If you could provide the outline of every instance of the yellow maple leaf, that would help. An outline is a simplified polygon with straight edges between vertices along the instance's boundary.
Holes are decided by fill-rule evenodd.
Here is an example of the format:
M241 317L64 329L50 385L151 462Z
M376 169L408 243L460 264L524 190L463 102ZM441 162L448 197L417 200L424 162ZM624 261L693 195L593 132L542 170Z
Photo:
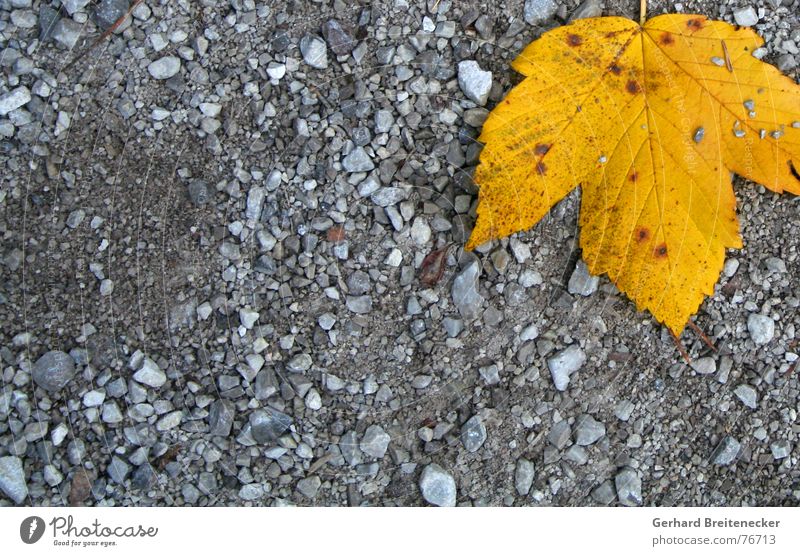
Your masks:
M479 188L478 220L465 249L532 227L574 187L581 185L580 244L590 273L605 274L642 309L646 310L678 336L706 295L711 295L724 261L725 248L742 247L730 171L778 192L800 193L800 86L752 54L764 42L754 31L696 15L666 15L654 17L642 25L622 17L587 18L546 33L526 47L512 67L526 76L488 116L478 140L485 144L474 179Z

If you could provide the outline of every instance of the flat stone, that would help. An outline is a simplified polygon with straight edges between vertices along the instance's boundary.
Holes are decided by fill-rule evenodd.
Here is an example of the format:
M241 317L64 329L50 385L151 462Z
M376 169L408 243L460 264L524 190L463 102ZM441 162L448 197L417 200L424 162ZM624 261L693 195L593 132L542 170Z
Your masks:
M322 34L331 50L338 56L350 54L354 49L356 45L356 41L349 32L345 30L341 24L336 19L332 19L325 22L322 26Z
M426 466L421 475L419 485L423 498L429 503L436 506L445 507L454 507L456 504L456 486L454 478L441 467L433 463Z
M130 471L130 465L119 457L114 455L107 468L107 472L110 478L115 482L123 485Z
M623 506L641 506L643 502L641 489L642 485L641 479L638 474L633 468L625 467L615 476L615 485L618 499Z
M230 435L235 413L235 407L233 403L227 400L216 400L209 406L209 429L208 434L211 436L222 436L226 437Z
M315 498L321 485L321 479L317 476L314 476L305 478L298 481L297 490L306 497L311 499Z
M485 106L492 86L492 73L481 69L477 62L473 60L459 61L458 68L458 83L465 96L480 106Z
M327 49L325 43L320 37L313 35L306 35L301 38L299 45L301 53L305 62L310 66L317 69L326 69L328 66Z
M32 373L32 377L35 383L42 388L52 394L57 393L63 389L72 379L76 372L73 358L68 354L61 351L54 350L46 353L39 358L33 366Z
M577 344L573 344L547 360L548 367L550 371L555 386L558 391L565 391L570 381L570 376L579 370L586 361L586 355Z
M520 458L516 463L515 474L515 488L520 496L527 496L532 486L535 476L535 468L533 462L530 461L524 458Z
M770 444L770 449L774 459L777 460L783 459L791 456L792 446L787 440L779 440Z
M346 303L347 308L351 311L358 314L364 314L369 313L372 309L372 300L370 296L366 295L360 296L347 296Z
M574 295L589 296L598 290L599 278L590 274L587 266L583 260L578 260L574 270L568 283L568 292Z
M562 419L561 421L554 423L547 435L547 440L556 448L560 450L568 444L571 436L571 427L566 419Z
M715 373L717 369L716 362L713 357L704 357L693 361L691 365L692 369L697 373L701 375L707 375Z
M374 425L370 425L365 432L360 444L360 448L362 452L377 459L383 458L388 448L391 438L380 426Z
M166 375L154 361L149 358L145 358L141 367L133 376L133 379L138 382L154 388L159 388L165 384L167 380Z
M575 11L569 19L570 22L575 20L602 16L603 6L603 0L585 0Z
M0 96L0 116L5 116L14 110L26 105L32 98L30 90L24 86L20 86Z
M551 19L556 13L558 6L555 0L526 0L524 6L523 14L526 22L531 25L539 25Z
M276 442L285 431L288 430L292 422L292 417L272 408L267 408L256 410L251 413L249 420L252 436L255 441L262 444Z
M747 327L753 342L757 345L763 345L768 343L774 338L774 322L770 317L754 313L749 315L747 323Z
M756 10L751 6L733 9L733 16L737 25L744 27L750 27L755 25L759 19Z
M356 146L350 153L346 155L342 161L342 165L345 171L352 173L364 172L368 172L374 169L375 166L371 158L364 148L360 146Z
M18 505L22 504L28 498L28 491L21 458L13 456L0 457L0 490Z
M63 48L67 50L71 50L75 47L81 36L84 27L79 23L69 18L64 17L58 20L52 28L51 38Z
M461 431L461 441L467 451L471 453L477 451L483 445L487 438L487 430L479 415L475 415L463 424Z
M483 299L478 290L478 279L480 272L480 267L478 261L474 261L458 274L454 280L452 288L452 298L455 305L463 318L469 320L477 318L480 314L481 307Z
M175 56L166 56L150 63L147 68L149 73L154 79L161 80L166 80L176 75L181 70L181 62L179 58Z
M606 432L604 424L595 420L591 415L583 414L576 418L575 433L576 443L581 446L586 446L598 441L605 436Z
M734 393L744 405L752 409L757 409L757 392L753 386L746 384L741 384L734 389Z
M719 465L729 465L735 461L739 454L741 446L739 442L734 438L730 436L726 436L713 451L710 457L710 461L714 464Z

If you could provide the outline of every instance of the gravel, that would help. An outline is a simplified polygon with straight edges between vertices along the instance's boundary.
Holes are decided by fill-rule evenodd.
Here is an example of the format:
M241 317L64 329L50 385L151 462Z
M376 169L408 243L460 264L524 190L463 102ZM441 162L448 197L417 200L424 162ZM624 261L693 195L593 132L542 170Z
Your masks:
M147 68L149 73L154 79L161 80L166 80L176 75L180 72L182 64L180 59L175 56L165 56L150 63Z
M724 466L732 464L736 460L740 453L741 445L736 439L730 436L725 436L713 451L710 457L710 461L714 464Z
M744 7L733 10L733 16L737 25L744 27L753 27L758 21L758 16L755 9L751 6Z
M25 85L14 89L0 96L0 116L5 116L11 112L28 104L32 98L30 90Z
M594 443L605 436L606 430L605 425L595 420L591 415L585 414L576 417L575 434L575 441L580 446L586 446Z
M452 299L460 314L464 319L469 320L475 319L480 315L483 299L478 290L478 279L480 272L480 268L477 262L472 262L461 271L456 277L453 282L452 291Z
M520 458L517 462L515 469L515 486L517 493L521 496L527 496L529 493L535 477L535 468L533 462L523 458Z
M458 63L458 83L466 97L470 99L480 106L484 106L487 102L492 85L492 71L483 71L476 60L466 60Z
M26 484L22 461L19 457L10 456L0 457L0 490L7 496L17 504L23 504L26 500L28 496L28 488Z
M547 364L551 374L555 388L560 391L564 391L569 384L571 376L583 366L586 361L586 355L578 345L572 345L562 351L555 356L548 359Z
M588 267L581 259L577 263L568 283L568 290L571 294L585 296L591 296L598 288L599 282L599 278L589 274Z
M617 473L614 479L617 496L620 502L624 506L640 506L643 504L642 491L642 482L636 470L629 467L625 467Z
M299 47L305 63L314 68L323 70L328 67L327 49L325 43L320 37L312 35L306 35L300 39Z
M379 425L371 425L365 432L360 444L360 448L363 453L374 458L379 459L383 458L388 448L391 438Z
M558 8L558 4L553 0L526 0L524 4L524 18L527 23L531 25L539 25L551 19L555 14Z
M747 328L753 341L757 345L763 345L768 343L774 338L774 322L770 317L758 314L752 314L748 316L747 324Z
M739 400L746 406L752 409L757 409L757 394L756 389L749 385L743 384L736 387L734 393Z
M487 430L479 415L475 415L465 422L461 430L461 440L464 447L468 452L474 452L478 451L487 439Z
M454 478L437 464L428 464L424 469L421 475L419 483L422 496L429 503L436 506L445 507L452 507L456 505L456 486Z

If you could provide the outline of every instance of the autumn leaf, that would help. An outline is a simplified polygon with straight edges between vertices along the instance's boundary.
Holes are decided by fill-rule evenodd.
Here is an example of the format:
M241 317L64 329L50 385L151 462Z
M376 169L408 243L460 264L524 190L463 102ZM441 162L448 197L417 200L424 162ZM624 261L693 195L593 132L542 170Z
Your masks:
M550 31L526 47L512 67L526 76L489 115L478 140L485 144L474 178L479 187L478 220L465 249L532 227L575 186L582 186L580 246L591 274L605 274L642 309L646 310L678 336L707 294L711 295L724 261L725 249L742 247L730 171L778 192L800 193L800 86L752 54L764 41L751 30L695 15L662 15L642 24L620 17L590 18Z

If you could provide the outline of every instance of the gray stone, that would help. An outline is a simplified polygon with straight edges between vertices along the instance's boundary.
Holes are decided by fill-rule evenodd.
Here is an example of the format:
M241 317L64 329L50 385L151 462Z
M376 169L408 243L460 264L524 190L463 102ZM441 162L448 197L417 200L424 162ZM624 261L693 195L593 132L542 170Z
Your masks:
M616 497L616 493L612 481L607 480L592 490L591 496L594 501L602 505L608 505L612 503Z
M463 318L469 320L477 318L480 314L481 307L483 299L478 290L478 279L480 272L480 267L478 261L474 261L458 274L454 280L452 288L452 297L453 301Z
M61 18L52 28L51 38L65 49L70 50L74 48L80 38L82 31L82 25L69 18Z
M308 498L313 499L317 494L321 485L321 480L317 475L305 478L298 481L297 489L300 493Z
M281 435L290 427L292 420L290 416L283 413L272 408L267 407L263 409L253 411L249 418L252 436L255 441L262 444L276 442Z
M570 376L579 370L586 360L586 355L577 344L573 344L547 360L548 367L550 371L555 386L558 391L565 391L570 381Z
M453 338L457 337L463 329L463 320L449 317L445 317L442 322L442 324L449 338Z
M91 0L63 0L61 3L64 8L70 16L81 10L91 2Z
M347 296L346 303L347 308L351 311L358 314L364 314L369 313L372 309L372 300L370 296L366 295L360 296Z
M387 207L392 206L406 199L408 195L404 189L397 187L382 187L370 195L372 202L381 207Z
M454 478L441 467L433 463L426 466L421 475L419 484L423 498L429 503L436 506L445 507L454 507L456 504L456 486Z
M754 387L746 384L740 384L734 391L734 393L744 405L752 409L757 409L757 393Z
M107 472L110 478L115 482L123 485L130 471L130 465L119 457L114 455L107 468Z
M778 440L770 445L771 452L775 460L778 460L786 458L790 456L792 449L791 444L786 440Z
M264 200L266 195L266 189L262 187L252 187L248 193L245 214L246 218L253 220L259 220L262 212Z
M191 181L187 188L190 201L197 206L204 206L211 198L212 194L207 183L203 180L198 179Z
M394 122L394 118L390 110L378 110L375 115L375 133L384 133L389 132Z
M175 56L165 56L150 63L147 68L149 73L154 79L161 80L166 80L176 75L181 70L181 62L179 58Z
M567 420L565 419L554 423L547 435L547 440L559 450L565 447L569 442L571 434L571 428Z
M136 468L131 478L131 487L143 491L149 490L153 486L155 485L157 478L150 463L145 463Z
M770 317L754 313L749 315L747 323L747 327L751 337L756 345L763 345L768 343L773 339L774 333L774 322Z
M112 26L120 18L126 14L130 6L129 0L101 0L98 4L95 10L95 19L98 25L102 30L106 30Z
M305 353L301 353L294 356L287 364L287 369L292 372L301 373L306 371L312 367L313 361L310 355Z
M492 73L481 69L477 62L473 60L459 61L458 68L458 82L460 87L466 96L478 105L483 106L486 104L492 85Z
M755 9L751 5L733 10L733 16L737 25L744 27L750 27L755 25L759 19Z
M30 90L24 86L20 86L0 96L0 116L5 116L9 113L27 104L32 99Z
M487 385L495 385L500 383L501 379L499 374L499 370L496 364L491 365L479 368L479 372L481 376Z
M703 357L692 362L691 366L694 371L699 374L703 375L707 375L715 373L717 369L716 366L716 362L713 357Z
M583 260L578 260L575 267L568 284L568 292L574 295L589 296L595 292L598 288L599 278L590 274L587 266Z
M476 452L483 444L487 438L487 430L479 415L475 415L464 423L461 430L461 440L464 447L468 452Z
M603 0L585 0L575 11L569 19L571 21L587 18L598 17L602 16L603 4Z
M591 415L583 414L576 418L575 433L576 443L581 446L586 446L592 444L605 436L606 430L604 424L595 420Z
M235 407L233 403L227 400L216 400L209 406L209 429L208 434L211 436L222 436L226 437L230 435L235 413Z
M40 5L39 18L39 40L43 43L49 40L52 36L55 26L59 20L59 15L58 11L43 3Z
M259 483L250 483L242 486L239 490L238 495L242 500L251 501L259 500L265 496L266 492L263 485Z
M133 379L138 382L154 388L159 388L165 384L167 380L166 375L154 361L149 358L145 358L141 367L133 376Z
M259 312L249 308L244 308L239 310L239 319L241 324L247 329L252 329L256 321L260 318Z
M719 465L729 465L736 460L740 452L740 443L734 438L730 436L726 436L713 451L710 457L710 461L714 464Z
M360 444L360 448L362 452L377 459L383 458L388 448L391 438L380 426L374 425L370 425L365 432Z
M588 456L587 452L585 448L576 444L574 444L568 448L564 454L564 458L578 465L584 465L588 460Z
M74 361L70 355L61 351L54 350L46 353L39 358L33 366L32 373L32 377L35 383L42 388L50 393L56 393L62 390L72 379L76 372Z
M641 479L638 474L633 468L625 467L615 475L615 485L618 499L623 506L641 506L643 502L641 489L642 485Z
M13 456L0 457L0 489L7 496L17 504L22 504L28 496L28 491L21 458Z
M368 172L374 169L374 163L366 151L363 147L357 146L348 154L343 158L342 163L344 170L351 173L362 172Z
M535 475L535 468L532 462L524 458L520 458L516 463L515 474L515 488L520 496L527 496L532 486Z
M326 69L328 65L327 51L325 43L322 39L314 35L306 35L301 38L299 45L301 53L305 62L310 66L317 69Z
M531 25L539 25L551 19L556 13L558 6L555 0L526 0L524 6L524 10L523 12L525 21Z
M348 431L340 438L339 447L343 457L348 464L352 466L356 466L363 462L362 452L361 452L355 431Z
M322 26L322 34L331 50L338 56L350 54L354 49L356 45L356 41L349 32L347 32L337 20L332 19L325 22Z
M622 400L616 405L615 410L615 416L619 419L623 421L627 421L630 417L632 413L635 408L635 406L631 401L627 400Z

